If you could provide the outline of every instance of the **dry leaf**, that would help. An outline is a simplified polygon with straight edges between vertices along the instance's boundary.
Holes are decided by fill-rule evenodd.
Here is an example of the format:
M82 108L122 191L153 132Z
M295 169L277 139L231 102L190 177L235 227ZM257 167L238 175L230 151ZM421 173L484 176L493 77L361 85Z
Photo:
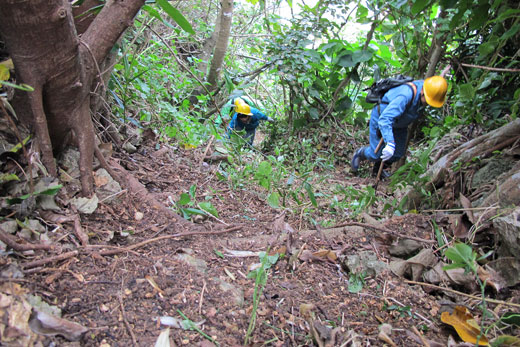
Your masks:
M455 215L450 215L449 219L453 233L454 236L460 239L466 238L468 236L469 232L469 228L465 223L463 218L463 214L453 214Z
M148 275L146 275L145 278L159 294L162 298L163 293L164 293L162 289L160 288L152 277Z
M41 335L50 336L60 335L70 341L76 341L80 339L83 334L89 330L89 329L77 323L73 322L33 309L29 323L30 328L36 333Z
M324 259L331 261L329 262L334 262L337 260L337 256L335 253L335 252L328 250L322 250L312 253L313 256Z
M273 256L277 254L281 256L285 255L287 252L287 248L286 246L282 246L274 249L269 252L269 256Z
M467 198L461 193L459 197L460 199L461 205L466 209L465 212L470 222L473 224L475 223L475 219L472 211L471 208L473 208L473 207L469 199Z
M454 327L460 337L463 341L475 344L480 333L480 329L477 323L473 317L464 306L456 306L452 314L448 312L443 312L441 315L441 321ZM488 340L486 336L482 335L479 341L479 345L488 346L489 344Z

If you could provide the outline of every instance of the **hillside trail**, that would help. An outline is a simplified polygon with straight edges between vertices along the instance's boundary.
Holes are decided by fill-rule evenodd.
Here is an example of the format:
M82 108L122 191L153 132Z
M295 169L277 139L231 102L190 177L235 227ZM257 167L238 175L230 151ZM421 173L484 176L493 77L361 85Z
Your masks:
M220 163L200 163L201 150L187 150L166 146L144 145L133 155L114 153L112 157L130 172L160 201L169 206L196 186L194 201L209 201L218 210L218 217L197 219L192 230L181 229L152 207L141 204L128 192L122 191L112 203L101 202L94 213L81 215L81 223L88 233L90 244L100 248L100 253L83 254L26 272L20 284L25 292L61 309L62 318L81 324L89 329L80 342L69 342L59 336L41 338L44 346L152 346L168 325L171 346L243 346L247 335L250 346L323 346L378 345L421 346L424 339L444 343L452 332L438 320L443 307L435 292L425 287L409 284L386 268L390 258L388 249L397 239L396 235L406 235L425 241L421 246L430 248L434 235L427 217L412 214L377 222L367 214L364 224L343 218L329 228L315 228L302 213L283 212L272 208L266 202L264 189L253 184L234 189L217 175ZM255 279L247 275L259 267L261 252L269 252L277 261L268 269L263 290L255 286ZM338 167L321 189L326 190L326 184L360 185L373 184L374 178L347 177L342 167ZM105 256L102 250L118 249L117 255ZM384 181L379 185L378 194L385 194L386 185ZM247 333L252 318L256 319L254 331ZM194 323L189 330L181 322L187 319ZM73 226L65 225L63 230L70 234ZM394 230L396 234L385 233L380 230ZM320 211L312 218L320 220ZM66 233L62 239L73 238Z

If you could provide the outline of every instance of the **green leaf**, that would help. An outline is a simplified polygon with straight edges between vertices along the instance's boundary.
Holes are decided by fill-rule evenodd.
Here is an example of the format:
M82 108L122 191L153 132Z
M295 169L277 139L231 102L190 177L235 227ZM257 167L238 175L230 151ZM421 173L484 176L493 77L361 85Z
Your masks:
M359 51L355 51L352 56L352 60L356 63L361 62L365 62L371 59L372 58L372 54L370 51L366 50L357 50Z
M19 177L15 174L11 174L4 173L0 174L0 184L2 184L6 182L13 181L20 181Z
M503 315L500 320L501 321L507 324L515 325L520 327L520 313L512 312L508 312Z
M415 0L413 3L411 10L412 14L416 15L417 14L421 12L428 6L429 2L428 0Z
M359 274L351 274L348 281L348 289L350 293L356 293L360 292L363 288L364 280L363 281L363 276Z
M192 196L190 197L194 199L195 197L196 189L196 185L191 185L189 191L189 195Z
M188 204L191 200L191 196L186 193L182 193L179 199L178 204L181 206Z
M475 91L471 83L467 83L459 86L459 93L462 99L468 101L472 101L474 97L475 93Z
M272 171L272 167L270 163L266 161L262 161L258 166L257 173L261 175L262 176L268 176L270 175Z
M458 243L453 246L449 248L445 251L445 256L449 259L456 263L463 264L464 268L466 265L472 268L475 267L475 262L476 254L470 246L463 243Z
M225 258L223 253L219 251L216 249L214 249L215 254L219 257L224 259Z
M304 184L304 188L306 191L310 199L313 206L318 207L318 206L314 193L313 193L311 185L309 183L305 182Z
M157 4L179 25L182 29L191 34L195 34L195 33L191 25L181 13L175 8L166 0L156 0Z
M484 26L484 25L488 19L488 14L490 6L488 3L484 3L476 8L473 12L473 16L471 19L470 24L469 26L471 30L476 30Z
M209 202L201 202L200 204L199 202L199 207L203 210L207 212L216 217L218 217L218 212L214 206Z
M337 65L344 67L352 67L356 65L356 62L354 62L353 57L354 56L350 53L347 53L343 55L338 59Z
M277 208L281 207L279 205L280 194L278 192L274 192L270 194L267 199L268 204L273 208Z
M519 31L520 27L520 25L517 25L513 26L506 32L502 35L500 39L505 41L514 36Z

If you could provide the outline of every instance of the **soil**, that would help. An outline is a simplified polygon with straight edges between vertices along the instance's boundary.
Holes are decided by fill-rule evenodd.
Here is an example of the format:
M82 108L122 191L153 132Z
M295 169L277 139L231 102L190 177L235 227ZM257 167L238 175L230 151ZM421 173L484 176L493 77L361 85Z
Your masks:
M264 189L254 185L230 190L230 182L218 178L219 162L209 164L200 162L202 151L170 148L155 158L156 147L144 146L133 155L113 154L113 158L134 175L156 199L168 206L195 185L197 202L210 201L218 212L218 218L208 218L183 226L153 207L144 204L127 191L119 195L114 203L100 203L94 214L81 214L81 224L89 236L89 244L99 246L99 252L80 252L77 256L26 271L20 284L30 293L61 309L63 318L81 324L90 329L79 342L69 342L60 336L41 337L44 346L152 346L165 328L159 317L173 317L178 322L188 317L201 331L170 327L171 344L178 346L243 346L252 317L257 319L248 344L252 346L350 346L355 342L367 346L390 345L378 335L383 322L392 326L387 336L397 346L425 345L416 334L445 345L452 330L440 322L442 292L407 283L386 270L376 274L365 274L360 292L351 292L353 278L344 264L345 257L367 251L375 253L379 261L386 263L391 259L387 247L397 240L395 236L383 233L363 224L316 230L302 215L272 208L266 202ZM379 227L427 240L435 239L431 228L422 215L408 215L390 220ZM268 271L263 292L255 287L255 279L247 276L259 261L259 251L267 251L280 258ZM73 223L64 223L59 230L63 252L82 248L73 235ZM353 185L372 184L374 179L346 177L340 167L328 183ZM47 251L37 251L30 257L10 256L9 261L23 263L55 255ZM385 194L386 183L382 181L377 194ZM116 255L104 255L106 250L118 250ZM338 219L335 226L350 221ZM322 255L332 250L335 256ZM256 297L259 306L252 305ZM242 254L235 251L255 252Z

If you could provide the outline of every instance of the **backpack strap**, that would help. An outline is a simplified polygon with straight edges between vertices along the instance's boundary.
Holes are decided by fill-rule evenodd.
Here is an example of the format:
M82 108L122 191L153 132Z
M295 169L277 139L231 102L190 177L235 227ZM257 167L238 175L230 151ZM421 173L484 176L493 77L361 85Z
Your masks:
M407 85L411 88L413 92L413 96L411 100L407 106L407 108L412 104L417 94L417 86L412 82L407 82L406 85Z

